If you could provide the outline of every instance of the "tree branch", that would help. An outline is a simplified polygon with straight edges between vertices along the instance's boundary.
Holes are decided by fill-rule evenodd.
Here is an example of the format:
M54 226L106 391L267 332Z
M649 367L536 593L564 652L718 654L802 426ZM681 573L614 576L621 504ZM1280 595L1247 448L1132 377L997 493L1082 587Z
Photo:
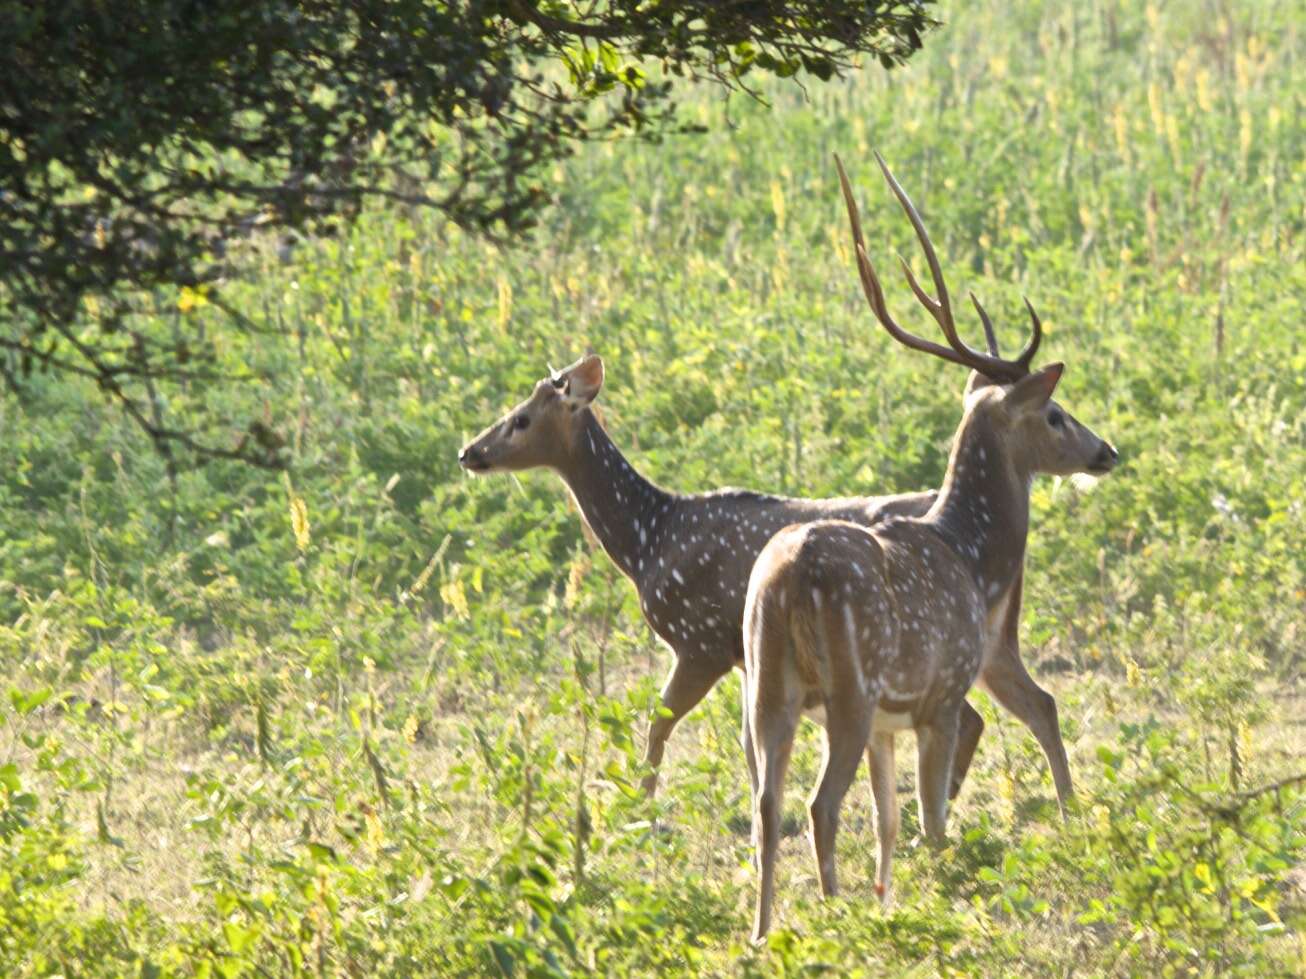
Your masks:
M630 30L629 26L609 24L591 24L550 16L539 11L532 3L514 0L508 5L515 13L547 34L563 34L594 39L609 40L625 36Z

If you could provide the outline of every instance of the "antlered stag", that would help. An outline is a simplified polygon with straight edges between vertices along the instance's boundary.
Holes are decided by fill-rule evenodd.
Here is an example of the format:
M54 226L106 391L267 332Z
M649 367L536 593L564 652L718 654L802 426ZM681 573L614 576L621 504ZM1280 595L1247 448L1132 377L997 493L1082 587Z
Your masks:
M902 263L910 288L942 328L947 347L909 334L892 319L862 239L856 207L841 163L838 167L864 292L877 320L900 343L973 369L942 488L924 515L894 516L868 526L843 520L825 520L784 528L765 545L751 573L744 612L746 749L754 779L754 835L760 846L760 881L753 933L757 941L769 931L785 772L799 718L808 711L825 725L825 757L810 809L812 838L823 895L836 892L834 848L839 808L865 751L870 763L879 837L878 891L888 899L891 855L898 827L893 758L895 732L911 726L918 738L918 790L922 825L930 841L941 841L965 695L997 648L1008 641L1012 601L1018 598L1029 519L1030 488L1034 474L1106 473L1115 466L1117 451L1050 400L1063 371L1060 363L1029 371L1042 334L1039 318L1027 301L1034 334L1015 361L973 350L958 337L940 265L915 207L877 154L883 174L910 218L930 266L937 297L925 293L906 263ZM992 350L996 350L989 318L972 294Z

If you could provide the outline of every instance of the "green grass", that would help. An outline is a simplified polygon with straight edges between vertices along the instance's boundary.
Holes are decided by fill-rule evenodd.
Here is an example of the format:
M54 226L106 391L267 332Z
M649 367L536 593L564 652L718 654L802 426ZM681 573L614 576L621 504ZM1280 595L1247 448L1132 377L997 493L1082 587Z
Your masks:
M12 693L0 705L0 973L86 975L756 973L1294 975L1306 968L1303 796L1299 787L1245 795L1302 770L1306 628L1306 370L1302 22L1295 3L987 3L945 5L947 22L908 69L808 90L767 85L771 108L690 92L689 109L711 132L654 146L597 145L549 177L560 202L531 240L503 253L420 214L373 210L345 240L303 244L283 263L271 243L253 249L257 274L229 292L244 313L287 331L285 342L230 333L223 355L267 373L268 383L173 394L168 410L232 430L263 417L293 446L291 478L217 464L169 483L159 458L93 391L65 381L38 383L28 406L0 401L0 655ZM658 801L638 797L643 726L670 658L641 621L631 588L590 544L554 475L465 480L456 449L544 375L592 345L608 366L601 408L615 439L651 478L686 492L732 484L807 496L897 491L937 486L958 412L964 372L896 347L874 322L857 288L831 155L839 151L858 188L871 252L887 272L895 250L922 266L910 229L877 176L870 150L881 151L924 212L956 297L974 287L1011 349L1023 339L1022 292L1045 316L1045 359L1067 362L1060 401L1122 451L1120 469L1091 487L1037 482L1022 641L1031 671L1057 695L1082 805L1063 827L1037 744L978 694L989 725L940 856L912 846L915 803L907 802L890 915L873 901L874 834L865 779L849 796L839 847L845 897L823 904L802 836L783 843L775 936L759 951L745 945L755 881L748 864L746 777L737 739L738 681L729 678L674 734ZM819 757L816 735L803 731L788 785L795 827ZM148 329L219 313L162 296ZM919 331L929 323L900 282L889 281L891 308ZM297 542L291 500L307 508Z

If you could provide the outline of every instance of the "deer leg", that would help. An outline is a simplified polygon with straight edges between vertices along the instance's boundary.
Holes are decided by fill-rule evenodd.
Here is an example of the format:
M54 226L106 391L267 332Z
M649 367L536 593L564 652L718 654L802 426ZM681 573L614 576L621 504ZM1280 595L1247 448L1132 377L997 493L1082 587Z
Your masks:
M1065 746L1060 731L1055 698L1032 679L1020 658L1018 647L1011 643L1003 643L983 669L979 679L999 704L1027 726L1038 740L1048 760L1057 794L1059 806L1064 817L1073 794L1073 789Z
M891 870L892 856L900 824L900 813L896 797L896 783L894 735L890 733L876 733L871 736L871 742L867 752L876 817L879 855L875 888L883 906L887 908L891 903Z
M947 794L958 736L959 709L944 707L929 723L917 729L918 749L918 796L921 820L927 840L934 846L940 846L945 841L948 800Z
M760 830L756 803L759 789L758 768L751 728L747 675L741 672L741 694L740 698L742 719L742 727L741 742L748 770L750 783L751 817L750 844L754 869L757 869L758 853L760 842Z
M835 840L841 803L854 777L867 744L873 707L866 702L860 692L839 692L827 699L824 760L820 780L809 807L813 846L823 895L829 897L837 892L835 865Z
M662 704L670 714L660 713L650 721L644 762L654 770L643 779L642 788L651 797L657 790L657 770L662 761L667 739L680 719L702 700L723 674L697 661L678 656L661 692Z
M758 834L759 850L760 881L753 930L753 942L760 942L769 930L774 891L775 865L779 846L782 814L783 786L802 704L793 698L778 707L763 708L759 697L750 697L745 709L751 713L750 725L758 774L754 799L754 825Z
M984 720L969 702L963 701L962 706L958 739L949 788L949 800L955 799L959 793L971 763L980 736L984 728Z

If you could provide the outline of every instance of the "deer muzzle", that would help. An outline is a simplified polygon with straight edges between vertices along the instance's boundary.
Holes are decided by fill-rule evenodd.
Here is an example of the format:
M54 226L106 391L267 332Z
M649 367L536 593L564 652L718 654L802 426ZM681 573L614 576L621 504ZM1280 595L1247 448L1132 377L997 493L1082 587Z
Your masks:
M1090 473L1099 474L1108 473L1114 469L1119 457L1117 450L1107 442L1103 442L1098 453L1089 469Z
M480 453L476 446L472 444L462 448L458 457L460 465L466 470L473 472L482 472L490 468L489 464Z

